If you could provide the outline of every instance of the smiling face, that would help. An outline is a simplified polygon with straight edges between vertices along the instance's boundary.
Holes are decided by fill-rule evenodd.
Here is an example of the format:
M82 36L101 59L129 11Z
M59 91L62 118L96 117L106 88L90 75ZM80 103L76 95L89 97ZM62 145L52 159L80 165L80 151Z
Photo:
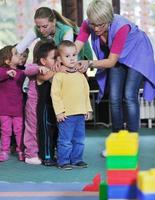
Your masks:
M63 65L67 67L72 68L74 67L77 61L77 51L75 46L69 46L71 47L63 46L59 49L59 51L60 59Z
M92 28L97 36L105 35L108 31L108 26L113 22L114 14L112 5L109 0L92 0L89 4L87 8L87 15L89 22L90 27Z
M52 35L52 37L55 33L56 25L56 20L54 19L53 21L49 21L49 19L47 18L36 18L35 21L35 23L39 31L44 37L49 37L47 36Z
M89 22L90 27L94 30L95 34L98 36L104 35L105 31L106 33L108 29L108 24L106 23L96 24L92 22Z

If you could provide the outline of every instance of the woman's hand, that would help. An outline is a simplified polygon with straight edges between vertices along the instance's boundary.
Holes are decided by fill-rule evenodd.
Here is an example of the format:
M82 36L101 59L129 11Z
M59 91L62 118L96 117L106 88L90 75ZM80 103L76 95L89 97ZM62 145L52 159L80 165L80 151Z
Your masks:
M51 68L52 71L55 72L60 72L61 70L62 65L60 61L58 59L53 66Z
M82 72L80 73L85 73L87 70L89 66L89 61L87 60L82 60L78 61L78 62L76 66L77 71Z
M72 68L69 68L63 65L62 64L61 62L57 61L53 67L51 69L52 71L57 72L65 72L63 73L72 72L76 72L77 71L76 67Z

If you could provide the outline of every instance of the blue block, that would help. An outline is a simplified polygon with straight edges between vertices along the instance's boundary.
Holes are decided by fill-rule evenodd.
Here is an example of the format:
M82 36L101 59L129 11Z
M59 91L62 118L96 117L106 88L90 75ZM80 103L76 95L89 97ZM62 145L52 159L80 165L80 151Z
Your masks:
M137 189L136 185L108 185L108 199L136 199L137 197Z
M137 194L138 200L155 200L155 193L145 193L139 190L137 190Z

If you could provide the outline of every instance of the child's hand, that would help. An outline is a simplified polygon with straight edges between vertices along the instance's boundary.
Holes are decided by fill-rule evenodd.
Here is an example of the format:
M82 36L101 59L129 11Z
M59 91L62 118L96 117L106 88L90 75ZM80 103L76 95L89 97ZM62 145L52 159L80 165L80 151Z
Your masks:
M65 113L61 113L56 116L58 122L60 122L65 121L65 120L67 117L66 118Z
M47 68L48 67L40 66L39 69L39 73L44 75L45 74L51 70Z
M14 70L8 70L6 73L11 77L15 77L16 75L16 71Z
M92 112L87 112L85 115L85 120L87 121L88 120L92 120L93 114L92 116Z

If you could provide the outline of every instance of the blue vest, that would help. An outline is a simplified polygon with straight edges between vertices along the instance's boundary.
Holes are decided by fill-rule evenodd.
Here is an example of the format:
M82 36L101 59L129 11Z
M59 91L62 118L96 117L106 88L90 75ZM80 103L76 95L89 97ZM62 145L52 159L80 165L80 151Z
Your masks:
M131 22L127 19L119 15L115 14L113 22L109 25L108 30L108 45L109 49L111 48L113 40L118 30L125 25L129 25L131 29L129 33L126 41L122 51L119 57L119 62L141 73L145 78L144 88L144 92L143 95L146 100L150 101L154 99L155 97L155 66L153 49L149 39L145 33L138 28L135 24ZM91 40L93 49L98 59L104 59L104 53L100 48L100 42L99 37L95 35L94 31L90 27L91 33ZM98 70L96 76L100 86L101 86L100 91L100 98L103 96L104 92L105 83L106 77L106 70Z

